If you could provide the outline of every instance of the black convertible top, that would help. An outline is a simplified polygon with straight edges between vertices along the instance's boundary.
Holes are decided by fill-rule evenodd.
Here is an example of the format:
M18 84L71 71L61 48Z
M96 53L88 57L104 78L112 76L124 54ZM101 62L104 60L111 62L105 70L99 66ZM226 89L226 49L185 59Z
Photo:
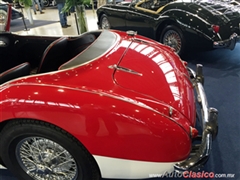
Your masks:
M103 30L99 37L86 49L74 58L61 66L59 69L60 70L61 70L69 68L83 64L90 61L94 60L98 57L102 55L106 52L107 52L109 48L110 48L114 45L117 40L117 35L113 32L107 30Z

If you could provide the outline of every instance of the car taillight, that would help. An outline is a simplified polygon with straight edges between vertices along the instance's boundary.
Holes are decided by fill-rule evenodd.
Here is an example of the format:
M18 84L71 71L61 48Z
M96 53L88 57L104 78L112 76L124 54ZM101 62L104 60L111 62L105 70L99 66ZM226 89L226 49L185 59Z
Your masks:
M215 33L219 33L220 27L221 26L216 25L212 25L212 29Z
M188 63L186 61L182 61L184 66L187 67Z
M192 127L190 127L190 137L193 139L197 137L198 135L198 130L196 128Z

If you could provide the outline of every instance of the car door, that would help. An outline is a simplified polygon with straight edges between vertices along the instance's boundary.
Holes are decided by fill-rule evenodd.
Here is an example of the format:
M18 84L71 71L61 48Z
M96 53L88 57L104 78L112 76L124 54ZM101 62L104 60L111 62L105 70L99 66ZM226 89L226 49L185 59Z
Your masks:
M138 32L138 34L154 39L155 39L155 30L159 15L153 10L149 10L144 8L136 8L136 3L133 2L134 0L133 0L129 8L129 9L126 14L126 26L128 30L133 30Z

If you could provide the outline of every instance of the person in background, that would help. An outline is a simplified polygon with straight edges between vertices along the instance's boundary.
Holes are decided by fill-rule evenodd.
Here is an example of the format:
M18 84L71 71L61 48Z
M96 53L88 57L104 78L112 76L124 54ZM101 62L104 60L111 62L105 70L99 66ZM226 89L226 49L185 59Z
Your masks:
M37 12L36 5L37 3L38 9L40 11L40 15L41 14L45 13L42 11L42 8L39 2L39 0L32 0L32 2L33 6L32 6L35 16L36 14L36 10Z
M44 0L39 0L40 2L41 8L44 9L45 9L44 2Z
M65 0L56 0L57 6L59 13L60 23L62 27L62 28L66 28L71 26L72 25L68 25L67 22L67 14L66 12L62 12L62 10L65 4Z

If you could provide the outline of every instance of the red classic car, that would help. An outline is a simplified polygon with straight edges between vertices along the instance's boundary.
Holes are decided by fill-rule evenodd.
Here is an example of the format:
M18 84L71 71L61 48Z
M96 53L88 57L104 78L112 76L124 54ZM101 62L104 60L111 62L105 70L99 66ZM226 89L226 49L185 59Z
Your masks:
M126 32L101 30L86 33L77 37L65 37L23 36L5 32L0 33L0 54L1 58L0 75L0 151L1 163L20 179L96 180L102 178L147 178L153 174L160 174L176 170L181 171L197 168L206 162L211 152L211 144L217 133L217 109L209 108L203 86L202 66L198 64L196 73L186 65L171 48L149 39L138 35L131 31ZM202 115L199 119L202 127L201 134L196 128L197 110L196 101L201 105ZM194 140L202 140L197 144L192 144Z

